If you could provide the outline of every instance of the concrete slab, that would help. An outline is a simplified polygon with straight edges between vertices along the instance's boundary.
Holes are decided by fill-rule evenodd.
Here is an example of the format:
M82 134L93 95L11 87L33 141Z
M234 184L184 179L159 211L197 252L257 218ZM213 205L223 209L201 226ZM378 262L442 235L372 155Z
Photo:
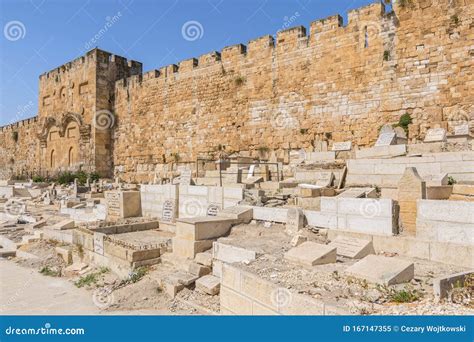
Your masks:
M200 278L195 282L196 286L196 289L207 294L211 295L215 295L219 294L220 290L220 280L218 277L211 275L207 275L205 276Z
M321 265L321 264L336 263L336 248L326 245L320 244L313 242L307 241L298 246L291 249L284 254L284 258L289 261L292 262L308 266Z
M345 273L353 276L357 278L364 279L370 282L387 285L409 282L414 276L414 264L411 262L397 258L392 258L375 255L368 255L363 259L346 269Z
M360 259L365 257L370 254L375 254L375 253L372 241L368 240L354 238L350 237L338 236L328 245L337 248L337 255L338 255L354 259Z

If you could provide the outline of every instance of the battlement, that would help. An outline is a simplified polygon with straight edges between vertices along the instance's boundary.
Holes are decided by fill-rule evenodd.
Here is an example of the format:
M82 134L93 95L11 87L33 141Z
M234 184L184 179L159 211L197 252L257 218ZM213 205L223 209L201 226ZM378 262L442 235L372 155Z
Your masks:
M25 119L9 124L2 126L0 126L0 132L4 132L17 129L21 127L26 127L37 123L38 121L38 117L36 116L34 117L33 117Z
M80 69L86 68L95 68L99 63L103 66L116 66L122 68L133 70L140 69L142 68L142 63L134 60L129 60L121 56L117 55L96 48L89 51L86 54L60 66L44 73L40 75L40 83L54 78L57 83L60 79L61 75Z
M138 78L133 76L128 80L118 80L116 86L136 85L154 79L160 79L189 73L218 65L228 65L233 62L259 59L269 57L274 53L285 54L308 48L326 49L325 45L320 38L334 37L336 34L354 38L354 33L358 32L362 34L366 30L381 30L383 22L387 17L386 7L381 1L348 11L348 22L345 26L341 14L332 15L326 18L315 20L310 23L308 34L305 26L300 25L276 32L276 38L268 34L249 41L246 45L240 43L225 47L220 51L213 51L198 57L192 57L175 64L151 71ZM424 0L422 9L432 6L440 6L441 2L448 7L449 0L442 0L436 4L429 0ZM406 10L398 5L400 11ZM416 9L421 7L418 3ZM327 49L333 48L328 45Z

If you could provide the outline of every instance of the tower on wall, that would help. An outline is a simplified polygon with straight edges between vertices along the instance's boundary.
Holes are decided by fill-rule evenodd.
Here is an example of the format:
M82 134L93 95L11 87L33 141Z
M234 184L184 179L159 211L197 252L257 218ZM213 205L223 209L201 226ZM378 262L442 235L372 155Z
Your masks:
M112 146L112 136L116 123L115 116L113 112L115 82L120 79L142 73L142 64L98 49L94 49L80 57L40 76L38 116L39 122L39 150L40 172L44 174L54 174L65 170L73 171L82 170L90 172L97 172L103 176L110 176L113 169Z

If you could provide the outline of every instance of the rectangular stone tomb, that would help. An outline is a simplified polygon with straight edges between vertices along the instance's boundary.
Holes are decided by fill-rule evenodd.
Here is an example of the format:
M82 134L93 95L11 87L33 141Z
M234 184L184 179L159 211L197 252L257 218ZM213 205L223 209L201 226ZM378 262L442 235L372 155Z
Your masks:
M370 254L374 254L375 253L372 241L361 239L346 237L339 235L328 245L337 248L337 255L343 256L348 258L359 259L363 258Z
M375 255L369 255L347 269L346 269L345 273L354 277L366 280L370 282L379 284L390 285L409 282L414 276L414 263L398 258L393 258Z
M284 259L288 260L288 261L308 266L320 265L325 264L331 263L335 263L337 258L336 253L336 248L331 246L315 243L316 242L307 241L298 246L291 249L284 254Z
M107 214L109 218L113 219L133 217L141 216L141 205L140 192L136 191L108 191L105 193L105 197L107 205Z

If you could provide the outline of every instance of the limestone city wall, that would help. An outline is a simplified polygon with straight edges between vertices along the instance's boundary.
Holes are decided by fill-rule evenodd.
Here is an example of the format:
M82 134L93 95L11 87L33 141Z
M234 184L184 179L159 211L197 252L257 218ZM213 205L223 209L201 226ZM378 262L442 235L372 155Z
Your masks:
M473 30L474 4L472 0L412 0L406 6L394 5L395 12L385 13L383 4L377 3L350 11L345 27L339 15L312 22L308 29L300 26L252 40L246 45L238 44L172 65L143 73L141 64L97 49L40 77L39 106L38 118L28 125L0 127L0 175L41 170L50 172L79 167L109 175L114 171L126 181L149 181L163 166L175 157L183 161L194 161L197 156L212 153L223 147L227 152L247 151L251 154L266 147L281 157L290 149L312 149L322 144L352 140L354 148L369 146L376 140L380 126L386 123L396 123L401 115L408 113L414 118L409 128L409 142L421 141L429 128L440 126L452 131L454 125L460 122L473 122L474 85L473 68L474 63ZM96 114L102 111L113 112L112 120L97 128ZM18 129L19 141L13 142L11 131Z
M246 46L239 44L145 73L116 83L115 112L121 123L116 131L114 163L126 179L148 179L161 164L177 153L182 160L193 160L198 156L225 146L226 151L254 151L265 146L281 155L285 149L310 148L322 140L333 142L352 140L355 148L370 145L376 140L380 126L385 123L396 123L402 114L410 113L414 121L408 133L412 142L423 138L428 128L438 126L451 130L456 122L469 120L474 98L472 31L473 1L422 1L405 7L395 6L395 14L384 14L383 4L374 4L349 12L347 25L343 27L341 16L335 16L312 22L308 31L302 26L279 32L276 37L266 36L250 41Z

